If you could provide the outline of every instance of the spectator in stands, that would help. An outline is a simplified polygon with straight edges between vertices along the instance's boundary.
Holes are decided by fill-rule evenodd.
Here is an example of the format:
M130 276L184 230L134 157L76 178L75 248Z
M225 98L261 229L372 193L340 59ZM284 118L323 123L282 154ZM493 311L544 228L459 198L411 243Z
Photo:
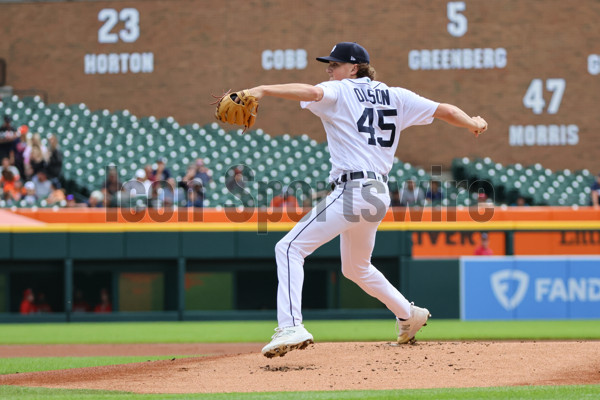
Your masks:
M594 182L591 187L591 194L590 192L592 206L596 208L600 208L600 172L596 177Z
M204 206L203 196L201 190L201 184L192 184L190 188L187 191L187 207L200 208Z
M196 169L195 178L200 179L202 182L205 188L209 185L208 184L212 181L212 172L207 168L202 159L198 158L195 163Z
M152 195L152 182L148 180L144 169L138 169L135 174L135 178L124 183L122 187L121 200L120 199L121 205L130 204L130 206L143 207L148 207L148 202Z
M16 130L15 129L12 124L12 121L9 115L5 114L3 118L3 122L1 126L0 124L0 133L5 132L13 132Z
M59 148L59 142L57 136L53 133L49 138L49 149L47 165L47 174L50 179L54 178L58 178L61 176L63 160L63 155Z
M149 178L148 175L148 169L149 165L148 165L143 169L137 169L135 177L137 182L140 182L143 186L146 197L150 197L151 196L151 192L152 182Z
M117 206L118 198L118 194L121 189L121 183L118 176L118 172L116 166L110 164L106 171L106 177L101 189L104 196L106 207L112 207Z
M10 160L7 156L1 159L0 170L0 185L3 189L3 196L5 200L11 199L12 200L18 200L16 197L20 198L21 193L20 190L21 188L19 184L20 182L20 175L18 170L15 166L11 165Z
M190 164L187 168L186 172L179 182L179 186L180 186L186 190L193 184L195 185L198 184L204 186L205 182L198 174L198 167L194 164Z
M528 204L523 196L519 195L518 195L514 202L510 205L512 206L519 207L528 206Z
M400 191L397 185L389 185L390 201L390 207L400 207L402 206L400 198Z
M486 204L488 201L488 196L483 192L479 192L477 198L478 205L479 204Z
M47 204L51 205L55 204L62 205L66 204L66 196L64 191L61 186L60 182L57 177L50 179L51 185L51 192L47 198Z
M36 173L31 180L35 186L35 190L38 200L44 200L49 196L52 191L52 185L50 181L44 168Z
M474 255L481 256L489 256L493 255L493 251L492 250L489 246L489 238L487 233L483 232L482 234L481 232L481 242L479 246L475 249Z
M102 186L102 190L108 194L113 196L121 190L121 183L118 176L118 172L116 166L112 165L107 168L106 174L106 178Z
M442 202L443 196L439 181L435 180L431 180L428 188L425 195L425 198L428 204L438 205Z
M402 207L402 203L400 200L400 191L398 190L394 190L390 191L390 207Z
M190 164L187 169L185 175L181 178L180 182L180 186L187 190L188 186L196 179L197 168L194 164Z
M9 157L10 159L13 150L16 137L15 129L11 122L10 116L4 114L3 122L0 126L0 158Z
M20 314L31 314L37 312L35 301L34 291L30 288L28 288L24 291L22 300L20 306Z
M42 143L40 134L35 132L32 136L23 153L25 168L25 173L28 178L30 178L36 174L40 169L44 169L47 164L47 158L48 150Z
M29 171L29 177L32 178L39 172L43 170L46 171L47 165L47 161L44 155L41 147L33 144L29 157L28 162L25 167L26 169L26 175ZM47 177L47 172L45 172L45 173Z
M69 208L85 207L89 206L85 203L78 203L74 195L73 194L69 194L67 195L66 196L66 204L65 206Z
M166 182L157 181L153 181L150 188L150 193L148 205L154 208L164 208L163 200L164 202L164 191L163 187Z
M4 200L9 201L18 200L20 197L20 193L18 192L17 183L18 181L13 173L10 169L3 169L0 175L0 186L2 189L2 196Z
M235 167L232 174L226 181L226 186L230 193L235 194L243 194L246 186L241 168Z
M105 206L104 200L104 196L101 191L97 190L94 190L90 195L87 201L86 202L87 206L91 208L100 208Z
M162 157L157 160L157 167L156 169L152 171L152 179L151 179L153 182L158 181L164 181L168 180L171 176L170 170L166 167L166 158Z
M2 198L6 203L7 206L12 206L19 202L25 193L18 169L10 163L10 159L8 157L4 157L1 162L0 169L0 193L2 193Z
M408 179L405 183L400 193L400 204L405 207L410 206L421 205L424 200L424 194L420 188L416 183L414 179Z
M274 196L271 202L271 207L276 208L294 208L298 207L298 203L296 197L291 193L289 187L283 187L281 193L276 196Z
M28 206L32 206L36 204L38 200L36 192L36 187L34 183L30 181L29 181L25 183L24 187L26 192L23 198L23 199L27 205Z
M13 165L12 165L9 157L3 157L1 161L0 168L0 172L1 172L6 169L10 170L12 172L16 179L20 180L20 175L21 175L17 167Z
M185 193L187 200L187 204L191 207L193 203L197 206L204 203L205 193L205 185L209 182L201 177L199 177L197 164L190 164L187 169L185 174L179 182L179 186ZM187 192L194 191L195 193L191 194Z
M27 146L27 134L29 129L27 125L22 125L18 130L18 139L15 140L13 156L14 160L13 164L19 171L21 177L26 177L25 171L24 152Z
M179 205L185 197L185 193L184 189L178 186L174 178L170 176L162 188L162 202L163 206L167 207L171 207L175 205Z
M152 167L150 164L146 164L143 169L145 173L145 178L150 184L155 181L155 177L154 176Z
M10 200L14 203L18 202L24 198L26 196L27 192L21 180L16 180L14 186L14 190L12 194L12 199Z
M97 313L105 313L112 312L112 305L110 300L110 296L108 291L105 287L100 290L100 301L94 308L94 312Z

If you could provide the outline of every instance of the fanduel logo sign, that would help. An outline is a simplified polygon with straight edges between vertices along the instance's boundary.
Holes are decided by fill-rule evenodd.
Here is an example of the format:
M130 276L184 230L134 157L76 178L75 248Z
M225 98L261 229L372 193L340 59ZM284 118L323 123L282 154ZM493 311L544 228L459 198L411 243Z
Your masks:
M600 319L600 255L596 256L554 256L462 257L460 262L461 308L461 320L558 319Z
M541 302L545 300L552 302L559 300L566 302L573 302L577 301L584 302L600 302L600 278L570 278L566 280L558 278L539 278L535 280L535 302Z
M541 277L534 280L535 301L539 303L545 301L554 302L558 300L566 302L572 302L576 301L585 302L596 302L600 301L600 278L570 278L566 280L559 278L553 278ZM510 311L516 308L523 300L526 294L529 284L530 278L528 274L519 270L504 269L493 273L490 278L492 289L495 297L505 310ZM511 288L516 288L513 290L511 296Z
M529 280L529 276L525 272L517 270L506 269L495 272L490 279L493 292L499 303L508 311L515 309L522 301L527 291ZM509 298L509 290L511 286L511 283L516 284L516 289L513 294Z

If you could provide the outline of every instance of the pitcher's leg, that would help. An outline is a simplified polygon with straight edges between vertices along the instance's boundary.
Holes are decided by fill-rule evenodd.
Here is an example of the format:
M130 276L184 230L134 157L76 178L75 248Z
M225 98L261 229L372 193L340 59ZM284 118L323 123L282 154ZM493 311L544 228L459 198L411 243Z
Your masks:
M389 309L393 312L396 317L405 319L410 317L410 304L406 298L386 279L384 275L371 264L371 255L373 250L378 223L365 223L363 222L342 233L340 237L341 242L342 270L343 275L352 280L367 293L381 301Z
M303 266L305 257L309 255L321 245L331 240L345 230L348 223L342 216L342 198L343 189L339 188L327 197L321 204L316 207L304 218L283 238L277 244L275 248L278 278L277 305L277 314L279 327L295 326L302 323L301 305L304 274Z

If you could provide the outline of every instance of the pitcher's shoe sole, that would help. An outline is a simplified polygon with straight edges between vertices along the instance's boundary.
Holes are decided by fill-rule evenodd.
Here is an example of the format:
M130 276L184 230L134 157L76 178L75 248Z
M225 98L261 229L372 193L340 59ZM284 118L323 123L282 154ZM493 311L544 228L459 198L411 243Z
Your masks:
M308 339L299 343L290 345L288 344L283 344L268 351L262 354L268 358L278 357L276 356L283 357L287 353L293 350L302 350L308 347L309 345L314 344L314 339Z

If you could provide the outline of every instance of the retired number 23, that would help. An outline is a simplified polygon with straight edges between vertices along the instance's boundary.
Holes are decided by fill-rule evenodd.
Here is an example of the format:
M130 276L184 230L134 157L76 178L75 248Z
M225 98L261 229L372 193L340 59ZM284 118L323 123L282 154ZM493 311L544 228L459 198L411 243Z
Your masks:
M365 108L363 113L357 122L357 127L359 132L369 133L370 136L368 140L368 145L376 145L378 144L382 147L391 147L393 144L395 139L396 127L394 123L385 123L385 117L397 115L397 109L376 109L378 121L377 126L380 131L391 131L389 138L390 139L385 141L383 137L375 137L375 132L376 128L374 125L374 118L375 110L372 108Z

